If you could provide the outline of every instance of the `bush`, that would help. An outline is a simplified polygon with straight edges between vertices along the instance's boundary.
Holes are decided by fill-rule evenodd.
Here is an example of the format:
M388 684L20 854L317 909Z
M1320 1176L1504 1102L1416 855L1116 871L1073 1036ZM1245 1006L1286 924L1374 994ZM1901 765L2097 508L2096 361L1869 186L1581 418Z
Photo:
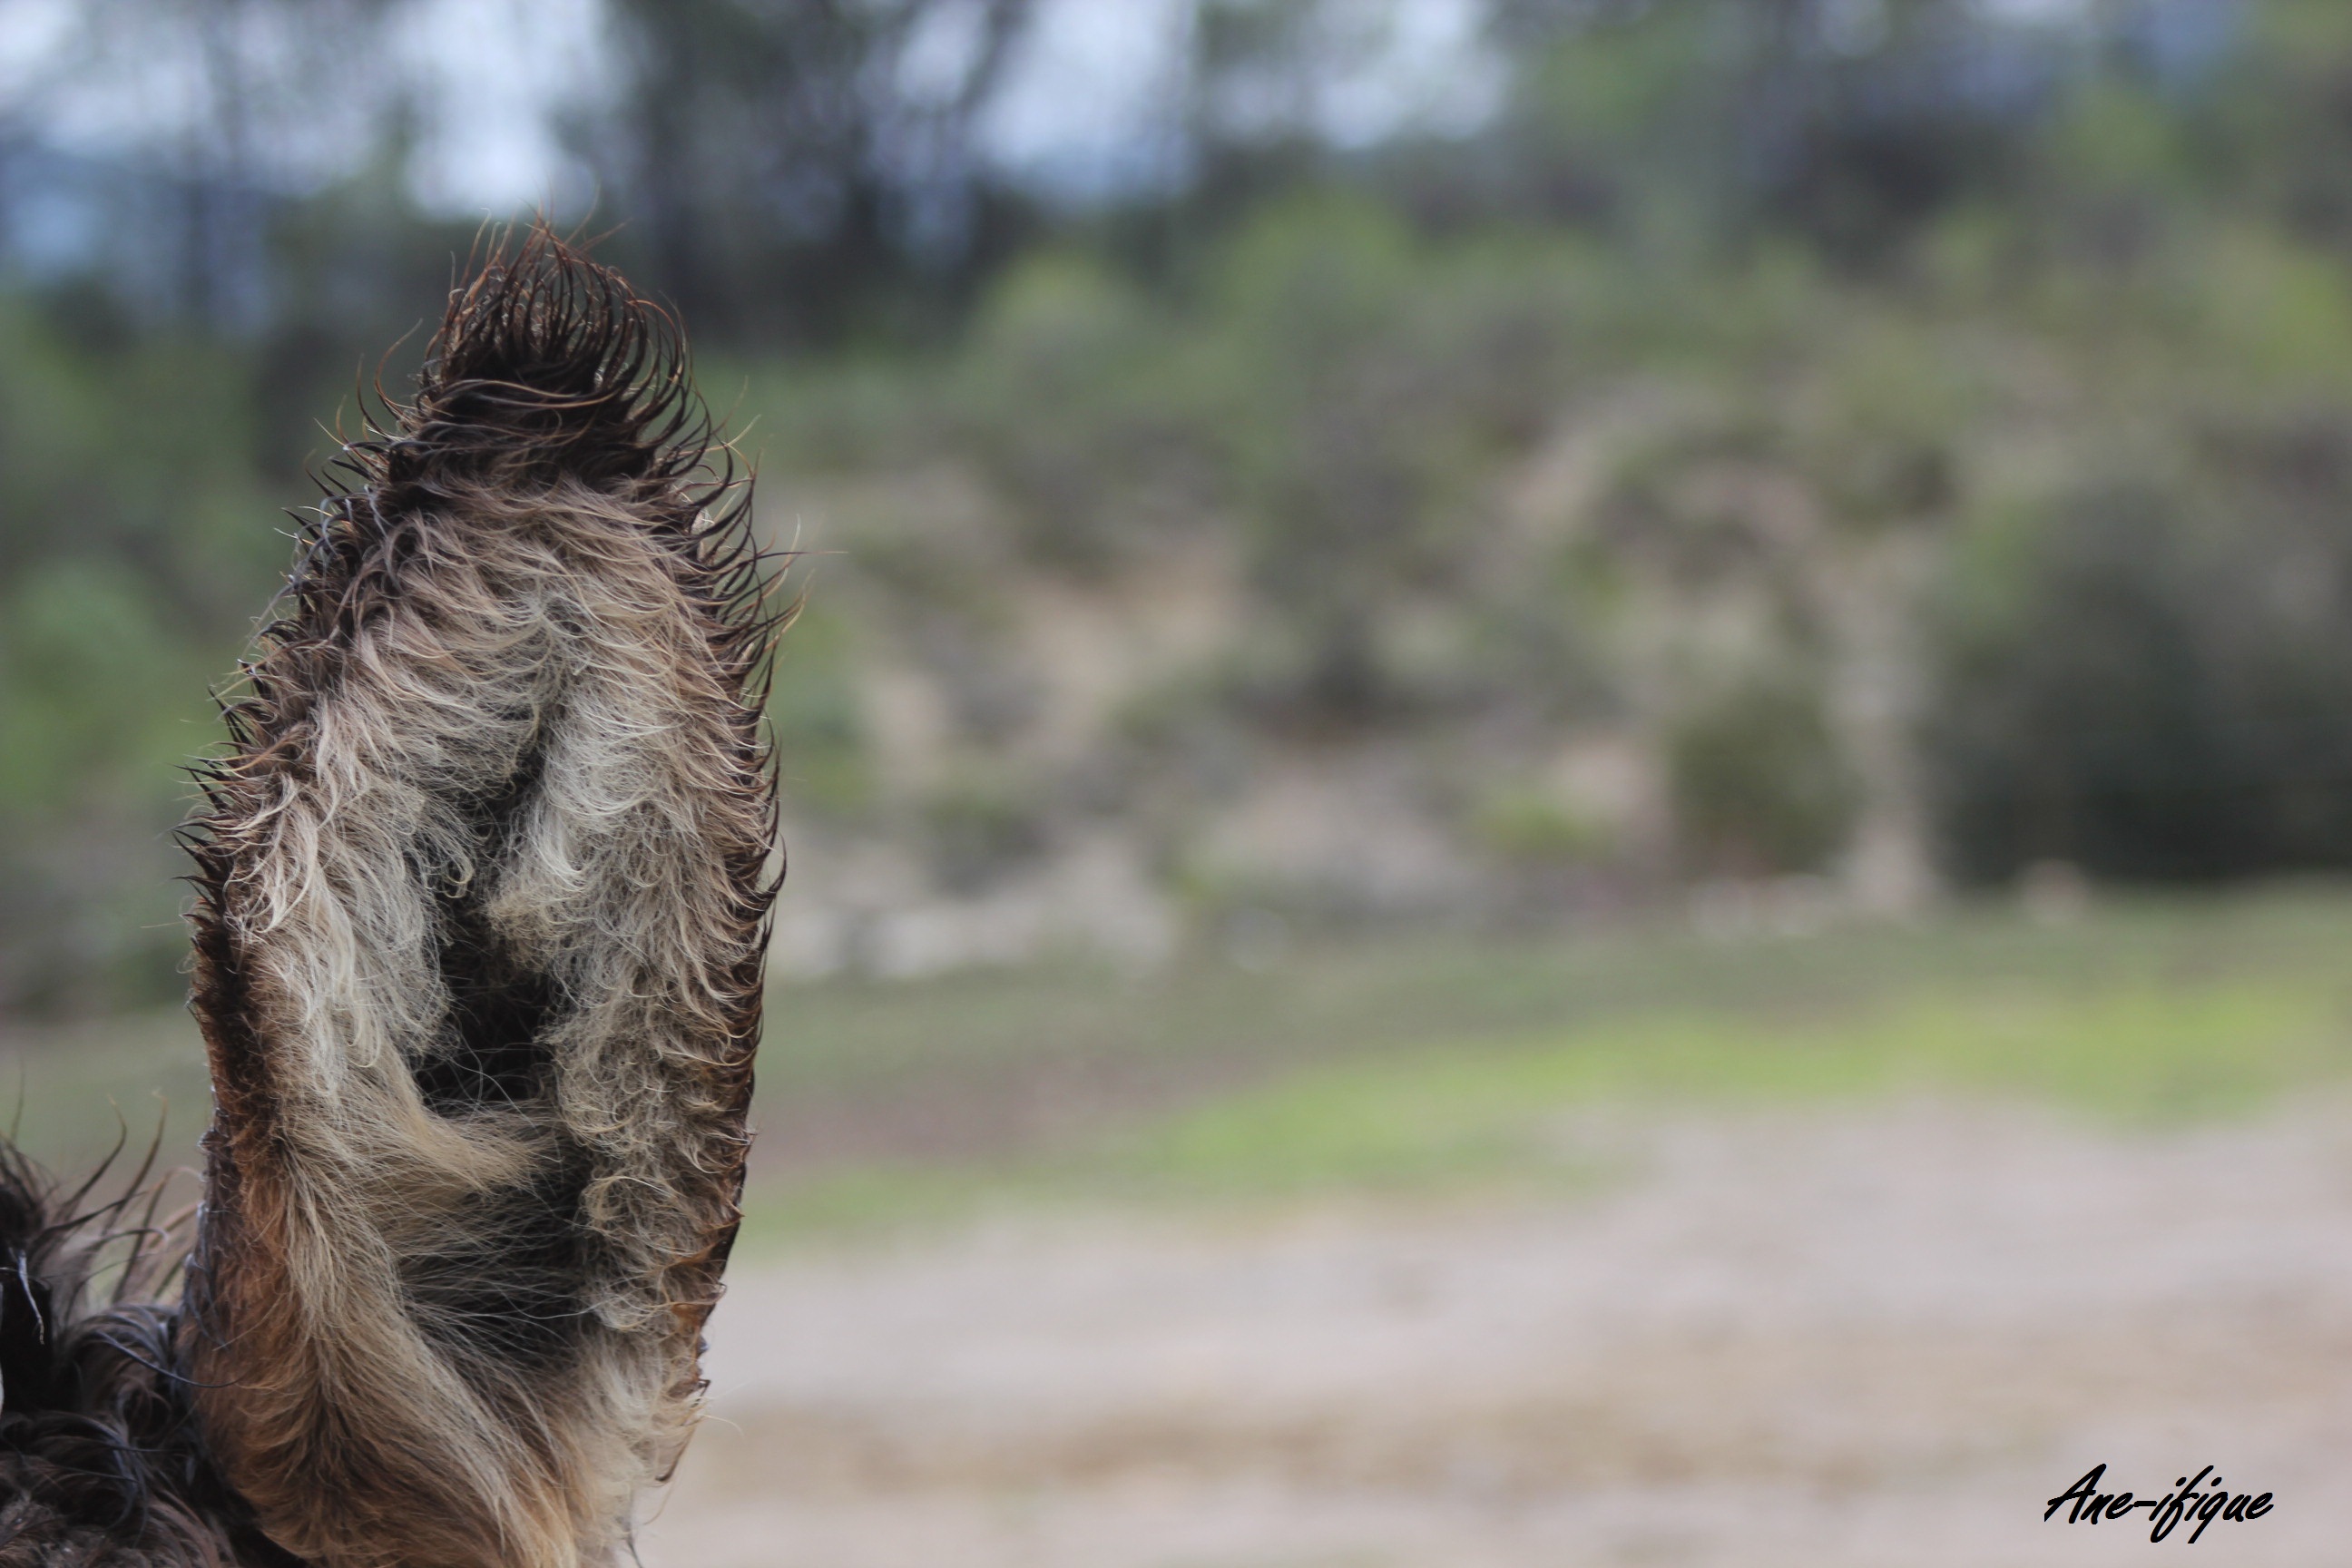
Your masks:
M2113 485L2070 498L2050 518L2026 521L1979 542L1945 614L1940 699L1925 740L1952 871L1969 881L2003 880L2037 859L2068 860L2100 877L2147 880L2208 880L2291 869L2352 867L2352 437L2312 434L2302 449L2223 455L2232 468L2261 480L2200 504L2193 490Z
M1844 843L1854 810L1855 784L1834 742L1816 685L1793 675L1759 673L1686 712L1669 737L1668 758L1678 837L1696 871L1742 876L1819 870Z

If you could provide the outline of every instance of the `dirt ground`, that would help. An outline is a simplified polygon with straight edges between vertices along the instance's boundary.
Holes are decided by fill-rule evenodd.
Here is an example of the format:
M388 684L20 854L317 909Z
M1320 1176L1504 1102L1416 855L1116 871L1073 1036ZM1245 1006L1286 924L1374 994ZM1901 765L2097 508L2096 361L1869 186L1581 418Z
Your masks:
M2101 1564L2185 1551L2211 1564L2338 1564L2352 1552L2352 1104L2332 1100L2216 1129L2116 1132L2034 1111L1941 1105L1565 1121L1559 1134L1612 1174L1588 1190L1538 1198L1337 1204L1250 1217L1002 1217L948 1237L797 1255L740 1269L713 1329L714 1415L642 1545L649 1568L1541 1568L1568 1564L1893 1565ZM2042 1503L2102 1461L2111 1487L2157 1493L2210 1463L2231 1489L2276 1494L2271 1516L2151 1546L2146 1526L2042 1523Z

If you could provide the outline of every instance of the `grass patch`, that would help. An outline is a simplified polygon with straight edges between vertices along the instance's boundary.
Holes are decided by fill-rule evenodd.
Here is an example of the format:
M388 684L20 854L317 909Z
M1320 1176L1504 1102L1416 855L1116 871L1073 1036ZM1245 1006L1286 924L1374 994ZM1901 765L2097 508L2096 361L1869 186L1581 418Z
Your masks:
M937 1169L907 1163L847 1171L765 1194L756 1212L755 1238L954 1220L982 1207L1112 1203L1246 1204L1334 1194L1427 1197L1472 1187L1582 1185L1606 1175L1606 1160L1564 1130L1569 1114L1583 1107L1851 1102L1921 1093L2037 1100L2122 1125L2166 1124L2254 1111L2288 1091L2352 1077L2352 1005L2334 973L2315 972L2263 978L2130 975L2042 977L1988 990L1910 989L1807 1018L1699 1007L1626 1011L1551 1031L1463 1040L1324 1062L1060 1155Z
M1633 1018L1515 1047L1480 1045L1309 1069L1282 1083L1171 1121L1106 1157L1109 1163L1194 1192L1282 1192L1337 1185L1379 1186L1511 1168L1557 1156L1549 1131L1562 1111L1597 1103L1687 1105L1851 1100L1893 1093L1945 1092L2046 1100L2126 1122L2166 1121L2247 1111L2288 1089L2343 1076L2352 1065L2352 1034L2338 996L2227 984L2183 993L2144 991L2084 999L2020 996L1987 1002L1923 997L1821 1027L1759 1026L1730 1016L1689 1014Z
M2238 980L2259 985L2332 985L2352 950L2352 890L2318 884L2227 894L2105 900L2071 924L2038 926L2004 903L1957 908L1915 923L1855 926L1812 936L1715 941L1677 927L1496 939L1425 934L1297 946L1277 967L1254 973L1208 954L1141 981L1083 967L976 972L913 982L834 981L772 987L761 1083L775 1101L888 1090L898 1082L964 1074L975 1079L1023 1064L1116 1061L1239 1062L1284 1068L1317 1060L1453 1041L1517 1040L1631 1016L1682 1011L1800 1025L1908 994L1990 991L2066 996Z

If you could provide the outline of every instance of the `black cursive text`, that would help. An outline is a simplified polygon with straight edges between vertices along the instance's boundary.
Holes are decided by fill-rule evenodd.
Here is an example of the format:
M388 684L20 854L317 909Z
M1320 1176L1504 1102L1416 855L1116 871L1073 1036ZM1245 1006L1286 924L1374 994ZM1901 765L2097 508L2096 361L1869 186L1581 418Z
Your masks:
M2071 1502L2065 1523L2123 1520L2140 1509L2150 1510L2150 1542L2161 1542L2179 1526L2192 1518L2197 1522L2188 1540L2194 1543L2215 1519L2240 1522L2261 1518L2273 1510L2273 1493L2231 1494L2210 1465L2191 1478L2177 1478L2174 1489L2159 1498L2137 1498L2129 1491L2100 1492L2106 1466L2100 1463L2059 1496L2050 1499L2043 1517L2046 1523ZM2199 1490L2211 1477L2211 1490Z

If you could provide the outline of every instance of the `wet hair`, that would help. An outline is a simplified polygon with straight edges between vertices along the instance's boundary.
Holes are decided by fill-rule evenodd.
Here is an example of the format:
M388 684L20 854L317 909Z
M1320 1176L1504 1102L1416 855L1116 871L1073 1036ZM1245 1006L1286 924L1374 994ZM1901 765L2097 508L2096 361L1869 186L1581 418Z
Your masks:
M737 1224L776 845L772 774L758 726L773 574L750 532L746 498L690 389L678 333L620 279L536 226L456 289L411 402L392 405L350 446L226 715L231 746L201 772L205 799L185 837L195 861L194 999L214 1079L203 1205L178 1306L75 1307L75 1223L19 1163L0 1168L0 1246L17 1282L0 1286L0 1428L21 1496L0 1506L0 1563L315 1563L326 1568L558 1568L612 1560L625 1545L639 1489L667 1477L698 1414L700 1337ZM56 1409L17 1422L17 1355Z

